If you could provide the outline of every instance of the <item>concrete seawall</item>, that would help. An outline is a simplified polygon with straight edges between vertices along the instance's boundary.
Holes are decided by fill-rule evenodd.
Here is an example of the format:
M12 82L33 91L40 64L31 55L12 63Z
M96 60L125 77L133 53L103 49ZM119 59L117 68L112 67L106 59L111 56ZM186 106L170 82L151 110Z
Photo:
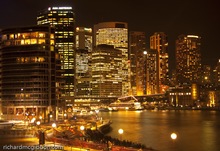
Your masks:
M24 137L22 138L27 137L33 137L35 136L35 132L34 130L22 129L0 129L0 139L1 137L4 138L9 138L20 137Z

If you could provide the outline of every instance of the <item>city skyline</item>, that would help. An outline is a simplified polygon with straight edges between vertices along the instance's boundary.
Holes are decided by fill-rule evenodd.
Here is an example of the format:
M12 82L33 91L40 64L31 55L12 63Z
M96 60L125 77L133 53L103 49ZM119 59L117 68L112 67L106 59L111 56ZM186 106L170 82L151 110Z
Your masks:
M39 11L50 6L72 6L76 16L76 26L84 26L93 28L94 25L101 22L110 21L118 21L127 22L130 31L145 31L147 38L147 47L149 47L150 37L155 32L165 32L168 37L168 42L169 62L172 70L175 66L173 65L175 54L175 41L180 34L193 34L201 36L202 63L207 64L212 66L216 65L219 58L217 51L220 50L220 46L218 44L218 35L220 35L220 30L218 30L220 23L217 19L220 13L220 9L218 9L217 0L212 0L208 2L200 1L196 0L192 1L187 0L182 2L172 0L168 1L150 1L138 0L134 2L122 0L118 1L114 0L108 1L94 0L96 1L82 0L48 0L43 3L38 1L22 0L18 1L14 0L6 0L8 1L3 1L0 7L0 16L1 20L0 24L0 28L4 28L20 26L36 25L36 16Z

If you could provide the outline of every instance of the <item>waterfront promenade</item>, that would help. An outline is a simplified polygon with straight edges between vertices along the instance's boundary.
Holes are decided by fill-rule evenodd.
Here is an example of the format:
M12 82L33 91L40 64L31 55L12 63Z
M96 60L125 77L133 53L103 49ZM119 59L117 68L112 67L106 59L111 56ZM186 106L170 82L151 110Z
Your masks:
M53 149L48 149L56 146L62 148L60 149L56 148L56 151L60 150L65 151L83 150L88 151L101 151L105 150L120 151L135 151L139 150L150 151L154 150L150 148L147 149L143 144L135 143L125 140L119 140L119 139L104 135L99 129L96 130L86 129L82 131L76 129L72 129L65 127L63 128L59 127L53 128L48 129L48 124L44 125L42 124L40 129L38 126L27 127L21 128L19 125L19 128L15 128L16 126L10 129L0 129L0 140L2 140L0 144L1 147L0 150L14 150L15 146L19 146L20 148L29 146L33 150L34 146L39 149L39 135L38 134L39 130L47 133L45 136L45 143L43 146L46 148L43 150L53 151ZM34 149L37 151L41 151L38 149Z

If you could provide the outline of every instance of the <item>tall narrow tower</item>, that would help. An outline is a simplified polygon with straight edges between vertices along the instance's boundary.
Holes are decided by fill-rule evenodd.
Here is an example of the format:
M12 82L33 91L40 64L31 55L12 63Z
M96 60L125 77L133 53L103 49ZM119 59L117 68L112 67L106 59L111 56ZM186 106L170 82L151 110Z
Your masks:
M136 31L132 31L130 32L129 33L129 40L130 46L129 44L130 49L129 58L130 62L131 76L131 94L134 95L140 95L144 94L143 91L143 86L144 86L141 80L141 78L144 74L144 70L141 68L139 67L143 67L144 61L143 52L146 51L146 37L145 32Z
M65 99L65 106L71 106L73 102L74 98L74 71L75 65L74 67L75 47L75 41L74 36L75 32L75 15L72 9L72 7L49 7L48 9L40 11L37 18L37 23L38 25L42 25L47 24L55 28L55 40L56 44L55 46L59 53L61 57L61 69L63 70L64 84L60 86L62 90L62 97L64 101Z
M164 85L168 85L169 79L169 73L168 75L169 70L168 61L169 56L168 55L168 46L167 35L165 33L161 32L155 32L150 38L150 49L154 49L158 51L159 57L159 75L160 91L163 92L163 87Z
M92 46L92 28L81 27L77 27L76 30L76 49L75 70L75 101L77 101L76 99L88 98L91 97L91 93L92 93L91 89L92 85L91 83L92 79L91 60Z
M176 64L177 80L179 84L184 84L182 83L190 84L194 82L198 82L199 79L201 74L201 56L200 49L201 43L200 41L201 39L202 38L196 35L180 35L176 41Z

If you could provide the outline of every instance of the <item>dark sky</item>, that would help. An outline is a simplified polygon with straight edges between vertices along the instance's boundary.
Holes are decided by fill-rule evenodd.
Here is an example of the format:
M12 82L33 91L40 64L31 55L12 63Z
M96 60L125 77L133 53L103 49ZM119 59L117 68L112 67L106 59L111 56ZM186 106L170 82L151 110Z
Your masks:
M1 0L0 7L0 28L32 25L36 24L36 20L37 12L50 6L72 6L76 15L76 25L90 27L99 22L108 21L120 21L127 22L129 26L129 30L142 31L146 32L147 37L148 37L155 32L164 32L168 35L170 62L173 63L169 66L174 66L173 62L174 60L175 40L179 34L195 34L202 37L202 60L203 64L216 65L217 61L220 57L220 6L217 0ZM149 46L149 41L147 41L147 42Z

